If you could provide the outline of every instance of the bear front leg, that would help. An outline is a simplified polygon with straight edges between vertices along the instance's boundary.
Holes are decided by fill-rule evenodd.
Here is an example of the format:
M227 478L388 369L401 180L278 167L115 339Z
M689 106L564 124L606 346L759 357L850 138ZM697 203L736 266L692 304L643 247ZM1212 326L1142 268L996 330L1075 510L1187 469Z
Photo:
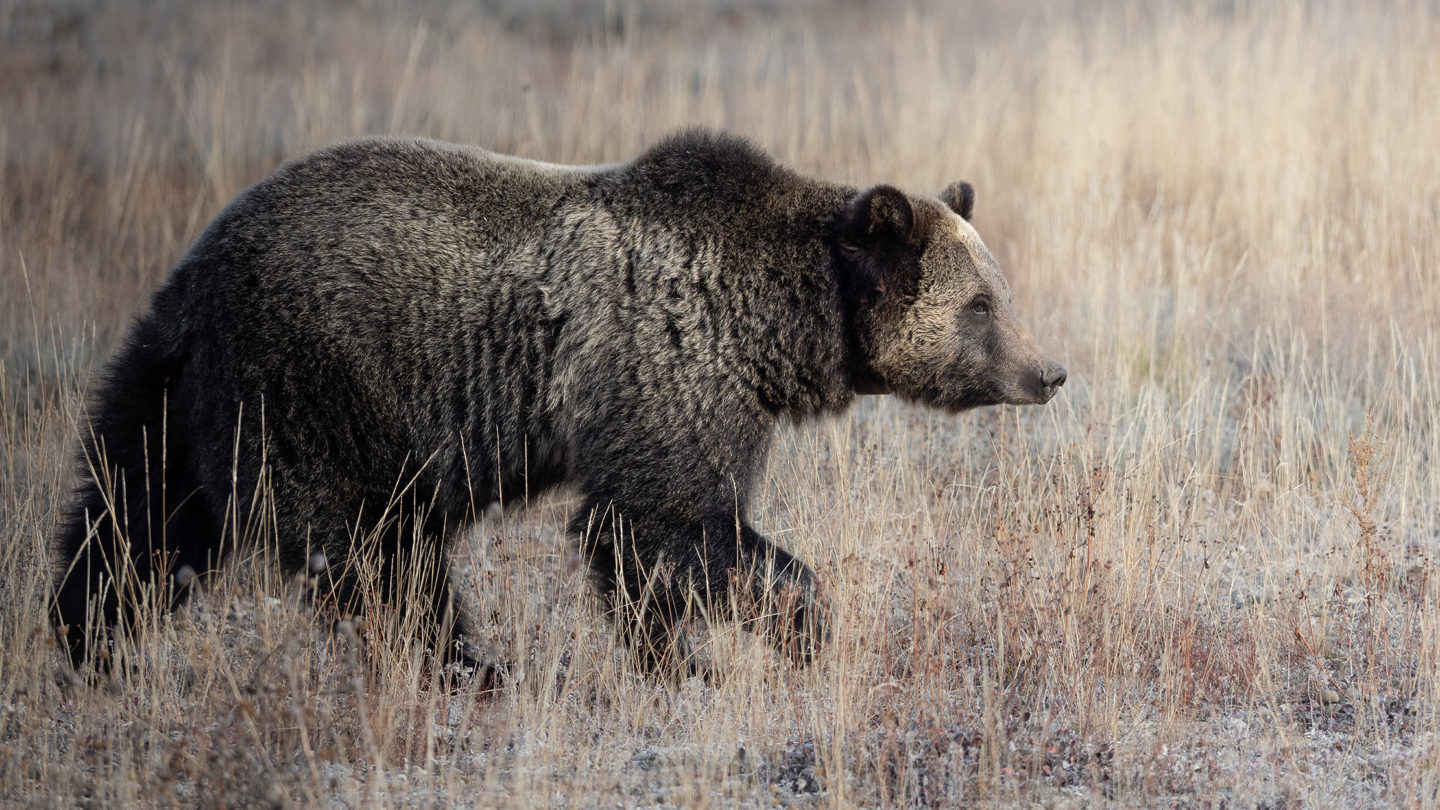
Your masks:
M580 400L593 406L572 432L579 440L572 457L584 463L578 484L587 499L570 527L584 544L600 592L611 598L620 632L646 668L679 664L692 669L693 661L679 628L700 607L709 618L738 618L743 627L764 634L774 646L797 662L809 662L826 636L826 622L814 571L745 524L746 504L762 470L776 416L707 359L651 367L649 354L607 353L604 362L578 378L597 387Z
M575 514L571 530L583 539L582 550L589 563L595 586L606 603L606 612L625 646L630 650L639 669L648 673L685 676L708 675L697 661L682 628L696 607L692 597L703 594L704 586L694 587L694 572L702 567L685 544L665 540L674 537L673 528L652 522L642 526L617 516L615 508L590 505Z
M779 652L802 665L810 662L830 637L828 607L816 574L808 565L746 526L741 526L741 553L733 572L729 590L736 602L742 628L763 634Z
M701 604L710 616L737 619L744 629L764 635L776 649L801 665L810 662L828 637L827 611L813 570L742 523L737 533L734 518L703 521L614 520L615 509L595 506L577 513L572 528L585 538L584 548L598 589L607 598L615 627L643 670L691 675L704 674L686 640L682 627Z

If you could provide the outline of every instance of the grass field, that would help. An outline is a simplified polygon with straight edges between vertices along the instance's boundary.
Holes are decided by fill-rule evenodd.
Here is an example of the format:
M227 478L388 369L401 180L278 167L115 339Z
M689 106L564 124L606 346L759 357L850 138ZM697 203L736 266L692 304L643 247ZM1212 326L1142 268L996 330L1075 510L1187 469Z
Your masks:
M864 806L1433 807L1440 803L1440 473L1440 10L1432 3L1004 3L613 2L112 3L11 0L0 5L0 620L0 803L9 806ZM1051 405L950 416L870 397L843 418L784 429L753 512L759 529L816 564L834 605L834 642L812 668L795 669L728 624L696 630L727 678L670 685L634 675L588 593L581 560L562 530L573 499L562 493L487 521L456 546L466 599L488 646L517 667L499 694L439 688L415 654L377 631L335 636L261 554L208 583L192 603L153 625L115 677L92 688L73 683L44 625L48 534L70 488L87 380L166 272L224 203L286 159L342 137L415 133L561 163L623 160L672 129L697 122L742 132L800 171L850 183L890 182L929 194L962 177L978 188L977 227L1010 276L1019 312L1071 379Z

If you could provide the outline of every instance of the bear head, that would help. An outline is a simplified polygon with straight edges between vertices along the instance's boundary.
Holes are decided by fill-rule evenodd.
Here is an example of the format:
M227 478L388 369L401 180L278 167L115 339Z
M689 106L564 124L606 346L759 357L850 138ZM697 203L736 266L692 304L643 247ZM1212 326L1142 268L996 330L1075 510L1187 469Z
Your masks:
M1050 400L1067 377L1063 367L1043 355L1036 342L1012 312L1008 283L970 222L976 197L970 183L956 182L935 198L913 197L885 184L856 194L840 218L836 242L853 333L852 339L860 364L854 376L858 393L893 393L909 400L954 411L995 404L1042 404Z

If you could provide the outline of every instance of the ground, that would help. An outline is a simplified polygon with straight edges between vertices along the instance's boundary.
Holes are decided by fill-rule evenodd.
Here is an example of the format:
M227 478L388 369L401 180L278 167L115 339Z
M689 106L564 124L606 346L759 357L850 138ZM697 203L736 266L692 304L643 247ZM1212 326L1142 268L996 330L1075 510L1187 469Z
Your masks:
M0 650L0 805L673 806L1427 807L1440 802L1439 613L1440 494L1437 360L1440 351L1440 109L1440 14L1421 4L1075 4L1043 11L1024 4L706 2L353 4L17 2L0 5ZM226 201L287 158L346 136L387 133L433 136L555 162L613 162L690 123L737 130L805 173L857 184L887 182L930 194L961 178L978 188L976 226L1011 278L1018 312L1071 378L1049 406L950 416L871 397L843 418L785 428L753 505L756 528L815 562L835 608L834 643L812 668L796 669L726 622L693 627L695 641L726 675L716 682L657 683L634 674L586 588L584 567L562 531L571 496L507 503L456 545L466 602L491 654L513 663L509 685L493 693L464 678L443 683L382 615L337 627L267 561L264 516L232 526L261 549L172 616L153 616L142 644L117 648L116 676L89 687L72 680L44 626L48 532L68 491L88 376L187 245Z

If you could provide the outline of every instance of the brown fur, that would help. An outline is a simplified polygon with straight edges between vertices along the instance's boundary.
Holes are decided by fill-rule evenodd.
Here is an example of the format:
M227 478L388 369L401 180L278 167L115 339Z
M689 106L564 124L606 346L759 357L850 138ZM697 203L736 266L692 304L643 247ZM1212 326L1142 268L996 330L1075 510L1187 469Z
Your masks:
M1009 310L1005 280L969 225L943 203L883 187L862 191L797 175L736 138L694 131L668 139L627 164L598 168L553 166L427 141L365 140L332 147L294 162L241 195L216 218L153 298L100 384L85 452L123 487L113 515L98 482L86 476L59 537L56 614L77 664L86 654L86 605L96 599L104 625L127 624L140 592L115 588L109 572L126 563L178 602L193 572L221 565L224 516L249 513L261 477L270 484L283 564L296 571L323 550L331 592L342 604L355 605L354 535L380 526L383 587L397 597L400 574L421 565L434 572L422 611L459 641L465 625L452 609L444 546L491 501L566 483L584 495L572 525L629 641L648 666L685 659L671 632L691 586L723 603L741 596L749 620L795 657L809 658L825 633L811 569L749 528L746 511L778 418L840 412L857 392L886 391L951 409L1001 402L1044 402L1059 384ZM994 303L988 319L967 310L978 296ZM967 185L947 196L966 214Z

